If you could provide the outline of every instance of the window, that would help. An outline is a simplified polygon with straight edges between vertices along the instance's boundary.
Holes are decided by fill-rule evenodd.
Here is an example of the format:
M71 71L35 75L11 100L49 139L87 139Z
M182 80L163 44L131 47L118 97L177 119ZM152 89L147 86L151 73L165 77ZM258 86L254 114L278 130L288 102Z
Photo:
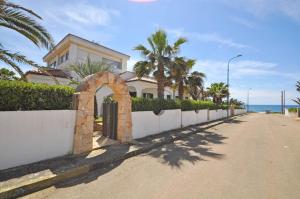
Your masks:
M49 63L49 67L56 68L56 61L52 62L50 65Z
M153 94L151 93L143 93L143 98L148 98L153 99Z
M69 51L67 51L65 55L65 60L67 61L69 57Z
M64 56L61 56L60 59L60 63L63 63L64 61Z
M130 96L132 97L136 97L137 95L137 93L135 92L129 92Z
M171 95L167 95L167 99L171 99Z
M114 69L122 69L122 63L120 62L114 61L106 58L102 58L102 61L107 64L109 65Z

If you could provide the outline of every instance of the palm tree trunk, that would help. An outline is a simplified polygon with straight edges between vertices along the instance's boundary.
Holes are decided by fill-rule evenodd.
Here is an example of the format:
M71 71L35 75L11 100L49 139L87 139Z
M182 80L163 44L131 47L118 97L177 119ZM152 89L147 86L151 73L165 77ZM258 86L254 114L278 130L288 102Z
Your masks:
M183 98L184 89L183 85L183 81L181 80L179 80L178 91L178 96L181 101Z
M158 98L160 99L164 99L164 69L163 64L158 64L158 69L157 84L157 90Z
M193 100L197 100L196 91L193 91L193 92L192 96Z

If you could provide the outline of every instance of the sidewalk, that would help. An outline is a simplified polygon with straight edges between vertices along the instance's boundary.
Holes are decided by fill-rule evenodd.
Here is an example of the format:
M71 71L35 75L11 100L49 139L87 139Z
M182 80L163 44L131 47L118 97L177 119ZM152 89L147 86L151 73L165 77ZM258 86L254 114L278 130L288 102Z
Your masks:
M192 126L176 130L174 130L132 141L131 143L125 144L118 144L95 150L86 155L74 156L66 156L14 168L0 171L0 199L13 198L31 193L48 187L68 179L82 175L94 170L104 167L115 162L120 162L126 159L149 151L160 146L171 143L177 140L183 139L189 136L220 124L225 121L221 120L204 124Z

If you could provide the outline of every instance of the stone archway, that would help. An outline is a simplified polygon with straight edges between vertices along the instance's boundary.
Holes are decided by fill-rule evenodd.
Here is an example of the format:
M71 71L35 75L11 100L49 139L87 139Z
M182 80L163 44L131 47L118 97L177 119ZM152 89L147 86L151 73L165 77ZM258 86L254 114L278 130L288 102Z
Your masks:
M94 96L97 89L102 86L105 85L112 89L114 94L114 98L118 103L118 120L117 135L117 139L122 142L126 142L132 139L132 131L131 108L131 98L129 94L128 88L125 81L118 76L113 74L109 72L100 72L93 75L89 76L78 86L75 95L74 93L73 103L74 109L77 109L75 131L74 138L73 153L78 154L90 151L92 150L93 129L94 117Z

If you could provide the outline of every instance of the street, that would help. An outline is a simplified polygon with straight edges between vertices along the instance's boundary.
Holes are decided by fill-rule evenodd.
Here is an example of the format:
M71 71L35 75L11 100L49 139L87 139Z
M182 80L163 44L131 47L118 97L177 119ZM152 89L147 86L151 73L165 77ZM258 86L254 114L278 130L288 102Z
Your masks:
M65 182L23 197L27 199L50 198L70 198L74 199L78 198L129 199L151 198L155 199L160 198L202 198L215 199L224 198L228 199L239 198L263 199L267 198L290 199L300 198L300 122L277 114L270 114L255 113L238 117L230 123L225 123L171 144L153 150L149 153L137 156L93 172L88 175Z

